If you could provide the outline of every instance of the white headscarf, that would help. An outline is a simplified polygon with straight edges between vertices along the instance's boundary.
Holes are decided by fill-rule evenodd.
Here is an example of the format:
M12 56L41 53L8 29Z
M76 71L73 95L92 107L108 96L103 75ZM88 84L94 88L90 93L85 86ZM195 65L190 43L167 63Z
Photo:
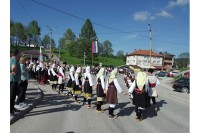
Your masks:
M136 81L137 85L140 90L143 90L143 88L146 82L147 78L147 74L144 72L138 72L137 74Z
M70 71L70 72L74 72L74 66L71 66Z
M90 66L87 66L86 68L86 72L84 74L85 79L87 76L89 81L90 86L94 85L93 84L92 79L90 72Z
M81 73L81 67L78 67L76 71L76 73Z
M117 68L113 69L115 70L112 70L110 77L108 81L110 83L116 78L117 72Z
M97 75L96 81L97 80L98 80L99 77L103 75L104 75L105 71L105 68L102 67L99 71Z

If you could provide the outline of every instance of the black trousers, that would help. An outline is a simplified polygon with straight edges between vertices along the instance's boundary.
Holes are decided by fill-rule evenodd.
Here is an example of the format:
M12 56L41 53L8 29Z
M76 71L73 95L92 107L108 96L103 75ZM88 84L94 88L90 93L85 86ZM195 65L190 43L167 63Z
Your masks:
M24 80L26 81L21 81L19 84L19 90L18 97L16 103L17 104L18 104L25 101L26 92L28 84L28 81Z
M10 82L10 112L14 111L15 100L18 90L18 82Z
M95 109L100 110L101 110L101 107L103 103L103 101L97 101L97 108Z
M152 101L155 106L156 102L156 97L148 97L149 99L149 105L151 103L151 99Z

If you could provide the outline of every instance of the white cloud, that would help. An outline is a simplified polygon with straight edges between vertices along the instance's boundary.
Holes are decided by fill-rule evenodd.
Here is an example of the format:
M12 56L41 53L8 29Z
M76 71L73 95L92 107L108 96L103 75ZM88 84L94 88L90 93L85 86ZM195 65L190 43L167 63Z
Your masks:
M164 10L161 10L161 12L157 13L156 12L156 16L159 16L168 18L172 18L173 16L171 14Z
M178 6L184 6L188 4L189 4L189 0L178 0L174 1L169 1L167 6L168 8L172 8Z
M134 34L132 35L128 35L123 38L126 39L127 39L127 40L136 38L138 35Z
M139 11L141 12L136 12L133 16L134 20L139 21L143 21L147 20L150 16L150 13L146 11Z

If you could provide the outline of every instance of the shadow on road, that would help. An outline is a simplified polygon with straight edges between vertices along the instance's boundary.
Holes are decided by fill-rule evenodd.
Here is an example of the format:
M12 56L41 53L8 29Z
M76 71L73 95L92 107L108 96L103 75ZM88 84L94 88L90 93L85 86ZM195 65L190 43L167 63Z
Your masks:
M67 97L68 96L64 96L56 94L45 94L44 97L41 102L36 108L40 108L36 110L38 111L32 110L34 111L32 111L28 114L25 116L31 116L43 114L59 112L68 110L77 111L82 107L78 104L75 104L75 102Z
M163 108L163 104L167 104L168 103L164 101L166 100L160 100L159 102L158 100L156 107L157 105L157 110L156 112L154 106L152 106L146 109L143 114L143 119L145 119L149 117L150 118L157 116L157 112L159 111L162 106Z

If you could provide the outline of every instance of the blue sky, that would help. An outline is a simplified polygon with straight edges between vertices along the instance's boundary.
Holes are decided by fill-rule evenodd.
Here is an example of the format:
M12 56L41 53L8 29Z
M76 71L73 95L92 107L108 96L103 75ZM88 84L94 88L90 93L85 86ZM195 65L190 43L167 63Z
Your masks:
M85 22L82 20L90 19L96 32L98 38L101 43L108 39L111 42L114 50L115 55L119 50L123 50L126 53L130 53L137 49L143 49L147 50L150 49L149 29L148 24L151 24L152 36L152 49L158 52L162 52L166 51L177 56L181 53L186 52L190 52L189 30L190 12L189 0L128 0L124 1L120 0L101 0L97 1L91 0L34 0L57 10L46 7L31 0L10 0L10 18L16 22L22 22L25 26L32 20L37 20L39 25L41 28L41 37L49 33L49 29L45 26L50 26L53 30L53 38L58 46L58 41L63 35L66 29L70 28L75 34L78 37L80 33L81 29ZM104 26L95 25L95 23L97 23ZM70 14L76 17L73 17L66 14Z

